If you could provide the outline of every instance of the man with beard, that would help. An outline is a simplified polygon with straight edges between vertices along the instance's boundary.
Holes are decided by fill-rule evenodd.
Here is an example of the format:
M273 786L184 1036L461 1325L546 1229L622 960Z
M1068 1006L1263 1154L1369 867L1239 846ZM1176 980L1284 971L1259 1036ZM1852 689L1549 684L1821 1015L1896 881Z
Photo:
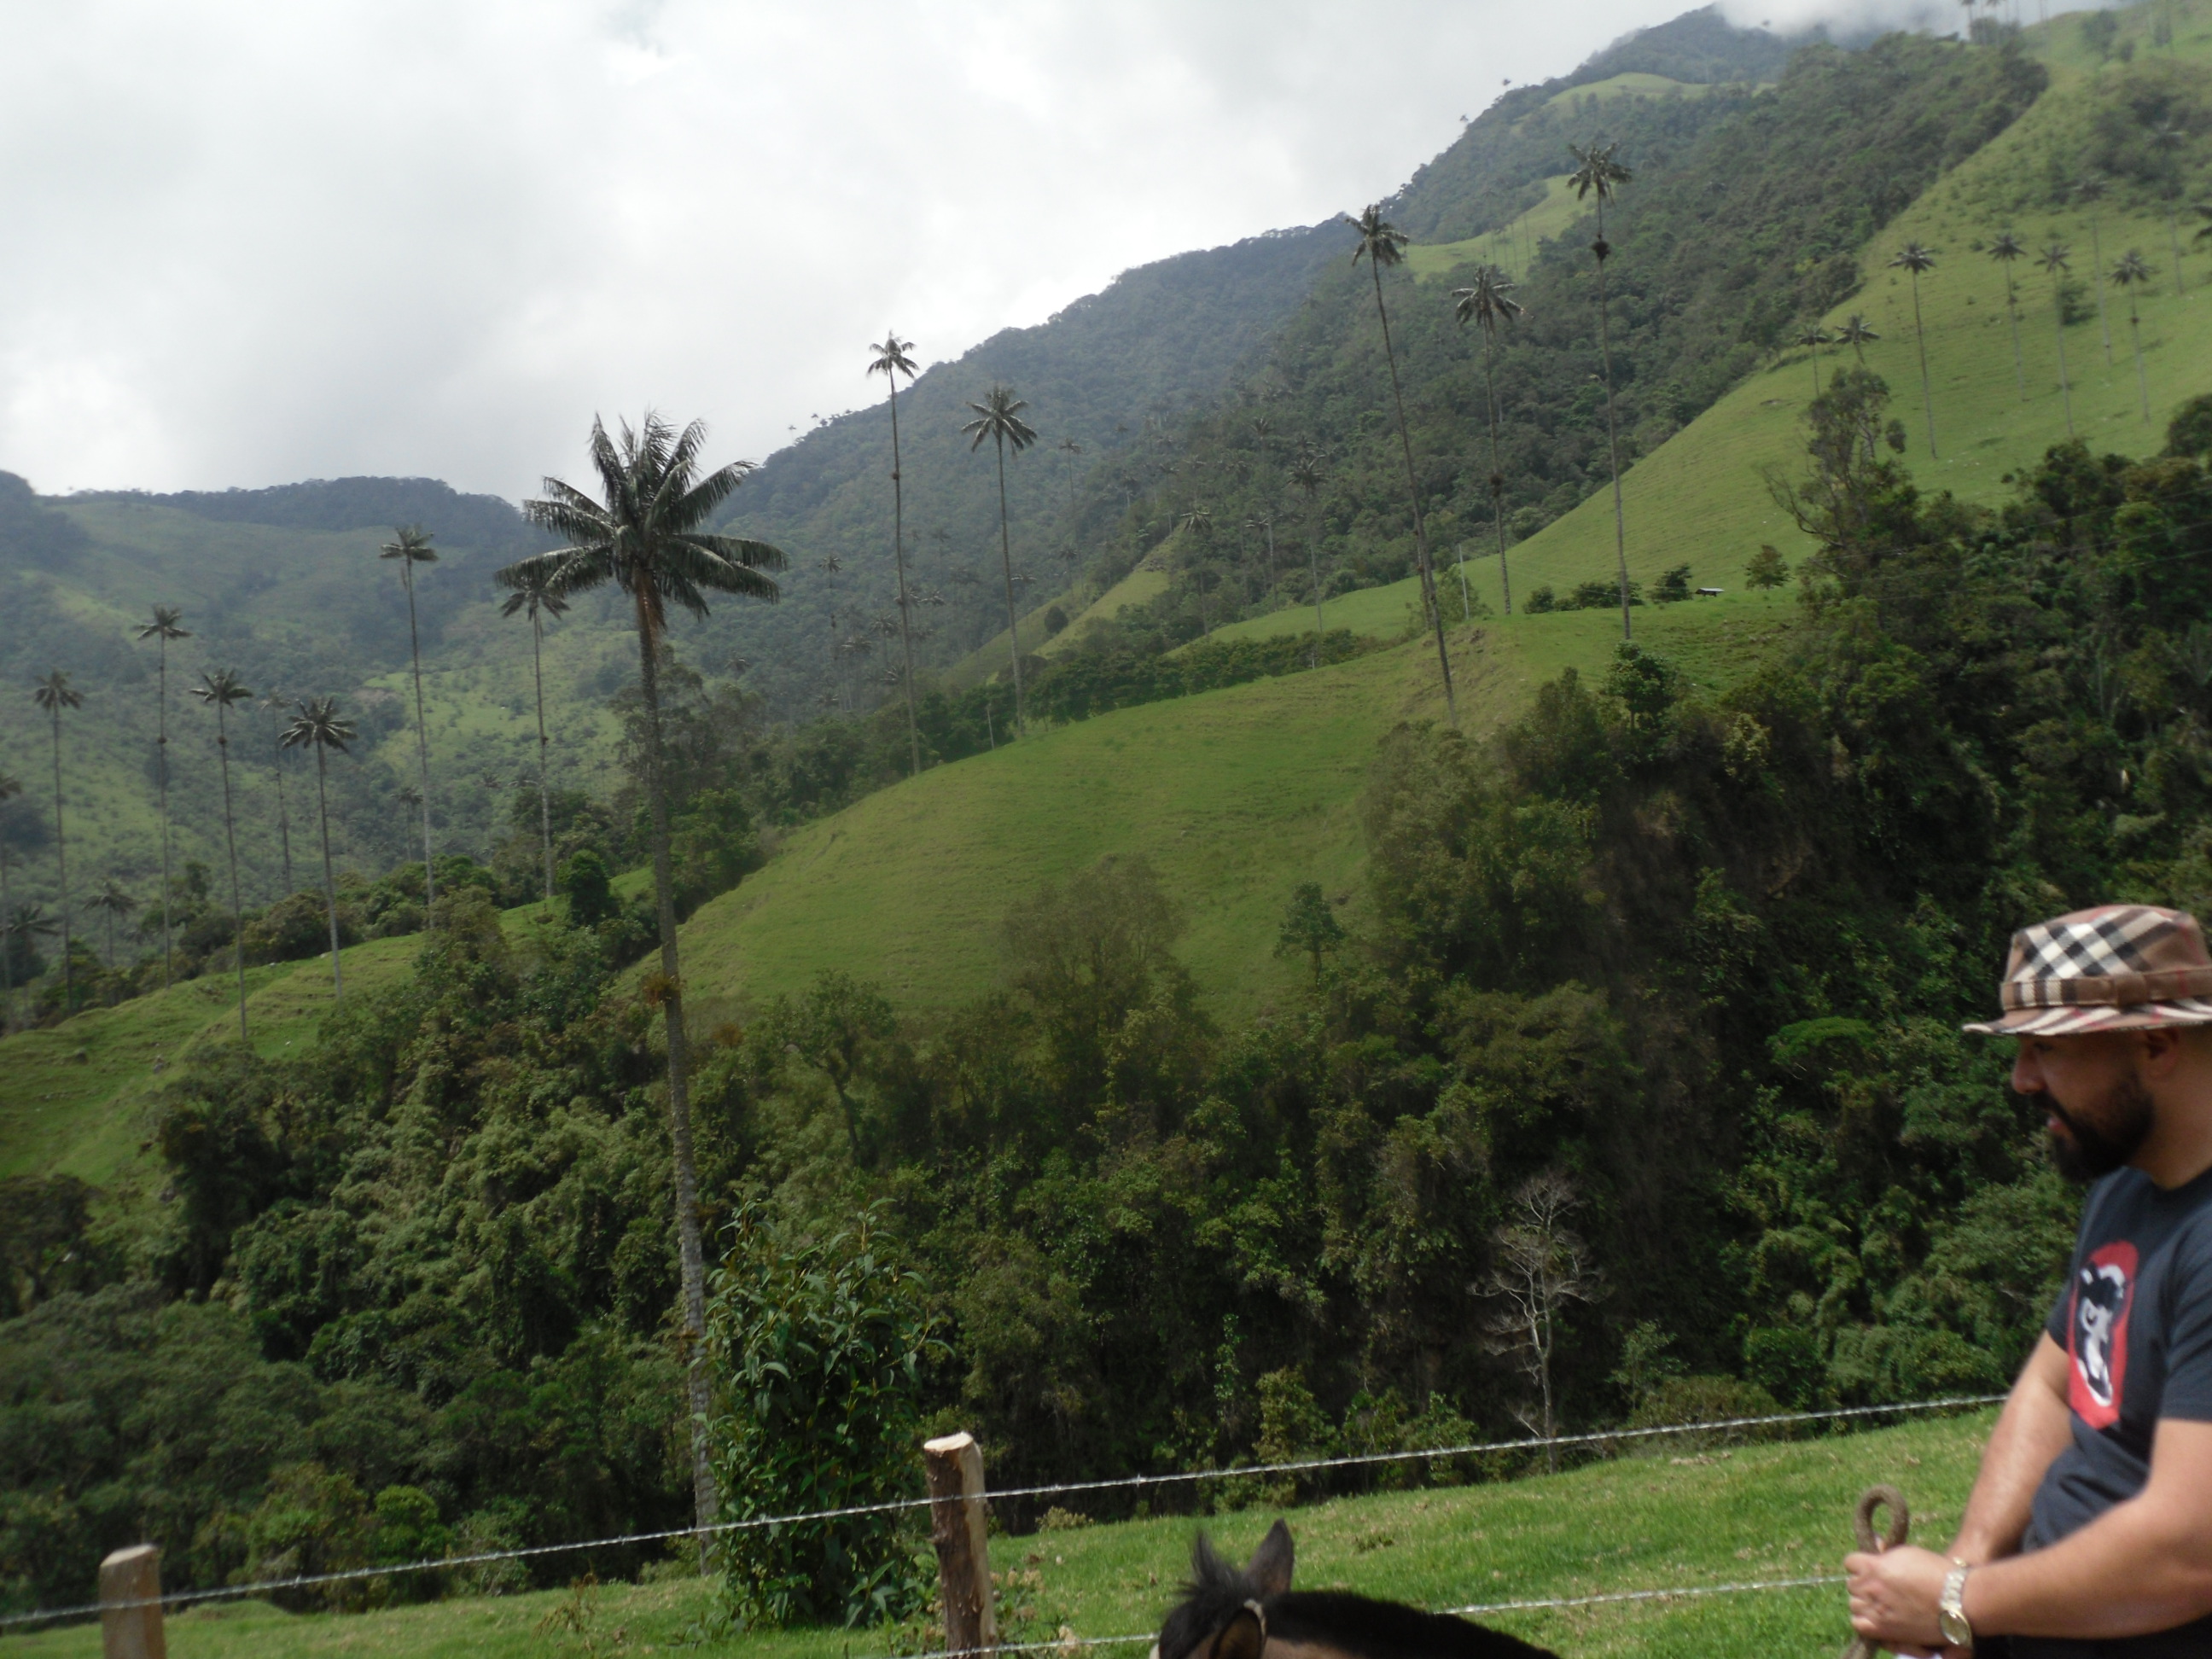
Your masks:
M2194 917L2155 907L2124 905L2074 913L2021 931L2013 940L1996 1019L1965 1029L2019 1040L2011 1087L2045 1108L2054 1161L2069 1178L2092 1182L2067 1282L1991 1435L1963 1521L1947 1555L1911 1547L1847 1558L1851 1620L1858 1632L1902 1654L2008 1652L2020 1659L2212 1655L2212 960Z

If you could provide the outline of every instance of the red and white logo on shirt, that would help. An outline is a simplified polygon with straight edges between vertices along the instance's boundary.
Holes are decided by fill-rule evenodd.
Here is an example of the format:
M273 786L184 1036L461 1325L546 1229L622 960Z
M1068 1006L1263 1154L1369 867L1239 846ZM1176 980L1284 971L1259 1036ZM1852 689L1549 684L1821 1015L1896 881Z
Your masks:
M2069 1328L2069 1399L2071 1410L2093 1429L2103 1430L2116 1422L2121 1414L2127 1355L2127 1333L2138 1265L2138 1252L2131 1243L2116 1240L2095 1250L2076 1274Z

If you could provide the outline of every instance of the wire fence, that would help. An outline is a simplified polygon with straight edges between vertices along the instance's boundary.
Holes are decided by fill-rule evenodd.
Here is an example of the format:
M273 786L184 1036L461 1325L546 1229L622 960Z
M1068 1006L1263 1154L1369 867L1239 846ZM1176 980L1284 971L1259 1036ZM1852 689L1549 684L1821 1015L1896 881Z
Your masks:
M1662 1425L1475 1443L1421 1449L1363 1454L988 1490L981 1495L987 1501L1080 1494L1224 1480L1241 1480L1394 1463L1580 1448L1612 1449L1621 1444L1672 1436L1699 1435L1983 1407L2005 1400L2001 1394L1883 1405L1712 1419ZM699 1540L748 1531L923 1509L939 1500L921 1497L550 1544L522 1547L170 1593L160 1596L85 1604L0 1615L0 1629L150 1606L170 1607L382 1578L688 1539ZM1832 1582L1809 1579L1679 1590L1623 1592L1611 1598L1492 1604L1447 1610L1459 1613L1591 1603L1609 1599L1631 1600ZM1136 1638L1086 1638L1090 1644L1109 1644Z

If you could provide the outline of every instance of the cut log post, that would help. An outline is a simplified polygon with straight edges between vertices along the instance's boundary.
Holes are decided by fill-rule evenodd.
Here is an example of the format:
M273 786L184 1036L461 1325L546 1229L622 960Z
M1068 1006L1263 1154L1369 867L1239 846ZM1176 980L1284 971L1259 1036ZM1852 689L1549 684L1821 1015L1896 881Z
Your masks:
M159 1548L149 1544L113 1552L102 1560L99 1572L99 1598L101 1604L102 1659L167 1659L159 1576Z
M932 1540L938 1558L947 1649L957 1653L984 1653L997 1646L998 1635L988 1563L983 1467L980 1449L970 1434L963 1432L924 1443L932 1519Z

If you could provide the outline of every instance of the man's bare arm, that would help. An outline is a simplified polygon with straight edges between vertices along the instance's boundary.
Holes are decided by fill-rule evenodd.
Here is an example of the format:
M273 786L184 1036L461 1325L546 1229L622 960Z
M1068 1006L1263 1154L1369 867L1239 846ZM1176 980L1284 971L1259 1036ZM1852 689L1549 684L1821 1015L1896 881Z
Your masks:
M1990 1632L2078 1638L2116 1638L2165 1630L2212 1613L2212 1422L2161 1420L2154 1441L2150 1476L2142 1491L2058 1543L2024 1558L1996 1563L1972 1574L1966 1583L1966 1609L1970 1623Z
M2029 1519L2033 1498L2050 1465L2069 1443L2071 1430L2067 1396L2069 1358L2046 1332L2042 1335L2016 1382L1984 1454L1976 1482L1949 1553L1975 1565L2016 1554Z

